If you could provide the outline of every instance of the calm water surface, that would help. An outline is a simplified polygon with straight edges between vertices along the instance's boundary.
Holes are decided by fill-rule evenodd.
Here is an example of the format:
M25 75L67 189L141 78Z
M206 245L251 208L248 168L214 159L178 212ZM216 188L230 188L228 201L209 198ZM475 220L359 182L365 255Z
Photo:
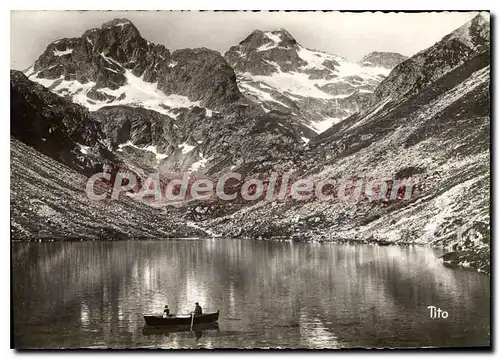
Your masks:
M431 248L332 244L275 242L214 239L210 240L194 240L125 242L14 243L12 259L13 269L13 314L15 346L19 348L77 348L82 347L145 348L254 348L258 347L305 348L457 346L489 345L490 277L470 271L445 268L437 258L442 252ZM144 330L143 314L160 312L167 303L173 312L190 312L197 300L206 311L220 309L219 328L192 333L188 331L175 333ZM448 319L431 319L427 308L430 304L449 312Z

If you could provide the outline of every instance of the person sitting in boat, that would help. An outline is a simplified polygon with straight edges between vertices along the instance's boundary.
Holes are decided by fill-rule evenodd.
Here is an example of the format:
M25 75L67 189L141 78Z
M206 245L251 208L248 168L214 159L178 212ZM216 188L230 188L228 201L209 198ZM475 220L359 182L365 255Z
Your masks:
M202 307L200 306L198 302L196 302L195 305L195 309L194 314L197 315L202 315Z
M164 311L163 312L163 316L164 318L169 317L170 309L169 311L168 305L165 305Z

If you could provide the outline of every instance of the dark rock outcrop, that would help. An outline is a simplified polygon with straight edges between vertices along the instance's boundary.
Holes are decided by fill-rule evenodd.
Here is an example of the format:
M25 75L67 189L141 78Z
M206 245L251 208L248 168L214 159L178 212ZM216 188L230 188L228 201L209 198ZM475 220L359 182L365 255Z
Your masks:
M11 135L24 143L78 171L89 174L102 170L103 165L112 164L116 159L104 144L106 140L104 135L100 129L99 123L93 120L87 110L81 106L71 102L52 93L46 88L31 81L21 72L12 70L10 86Z

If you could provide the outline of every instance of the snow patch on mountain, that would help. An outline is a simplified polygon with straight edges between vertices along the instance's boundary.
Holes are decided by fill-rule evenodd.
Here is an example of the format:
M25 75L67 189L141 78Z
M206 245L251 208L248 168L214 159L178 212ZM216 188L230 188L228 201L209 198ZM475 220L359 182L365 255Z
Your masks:
M137 146L130 141L125 142L127 143L119 144L118 147L119 147L118 152L122 152L124 147L131 147L135 149L150 152L154 154L157 161L158 162L168 157L168 155L161 153L157 152L157 147L153 145L150 145L145 147L141 147Z
M135 107L142 107L154 110L161 113L169 115L172 113L164 108L166 107L173 108L187 108L201 105L199 101L193 102L188 97L174 94L170 95L166 95L158 89L156 83L149 83L134 75L131 70L125 71L125 76L127 80L127 84L117 90L103 89L97 90L114 96L118 98L125 94L124 100L114 101L113 105L120 104L124 104Z
M180 147L181 149L182 154L186 154L192 151L195 147L195 146L190 145L185 142L179 145L179 149Z
M54 56L58 56L58 57L67 55L72 53L74 49L70 48L67 49L62 51L58 50L57 49L53 51L54 55Z
M300 46L298 48L298 54L301 59L308 64L301 67L304 69L324 69L323 63L327 60L335 60L339 57L332 55L328 54L310 50Z
M24 71L25 75L29 78L31 75L35 73L34 67L33 65L31 66L27 69Z
M192 164L189 170L190 172L194 172L199 170L204 167L208 161L208 158L205 158L201 153L200 155L200 159Z
M102 25L102 28L123 27L128 25L132 25L132 24L129 20L125 19L115 19L113 20L108 22Z
M247 72L238 74L243 91L255 92L255 87L250 88L244 81L249 80L262 83L279 92L308 98L330 99L347 97L352 94L352 91L342 93L334 96L321 88L326 85L338 83L340 81L346 82L355 87L363 86L366 79L378 83L389 74L390 70L382 67L375 67L371 66L365 67L347 60L342 57L321 52L307 49L299 45L297 48L297 52L301 59L308 64L300 66L300 70L329 70L334 78L328 78L323 77L315 78L306 72L290 71L283 71L280 65L276 61L266 60L264 61L274 66L275 70L272 74L266 76L262 75L254 75ZM331 61L337 64L333 70L324 66L326 61ZM352 78L358 76L358 84L353 83ZM268 100L267 95L261 96L263 100Z
M274 32L265 32L264 35L268 38L275 43L278 43L282 41L281 37L278 35L272 33Z
M289 106L278 100L273 97L271 93L265 91L261 88L273 89L268 86L264 85L261 83L244 82L240 82L240 86L244 89L246 94L254 97L261 101L270 102L274 102L279 104L285 107L289 107Z
M111 96L112 100L100 101L88 97L89 91L93 90L96 84L95 82L90 82L83 84L77 81L67 81L62 78L54 79L42 79L35 76L30 76L30 80L34 81L50 89L57 94L64 96L69 96L73 101L86 107L91 111L95 111L105 106L127 105L133 107L141 107L153 110L158 112L175 118L177 115L170 109L185 108L189 108L200 105L200 101L191 101L188 97L174 94L166 95L158 89L156 83L150 83L134 75L131 70L127 70L123 73L127 80L126 84L118 89L100 88L95 91ZM108 62L119 64L110 58L105 57L105 55L101 54Z
M333 96L321 90L318 86L326 84L325 80L320 79L316 80L310 79L309 75L303 73L293 72L283 72L278 69L278 72L268 76L260 75L253 75L246 73L242 75L256 82L262 82L282 93L303 97L310 97L324 99L333 99Z
M91 147L89 146L84 145L77 143L77 144L80 148L80 152L83 154L88 154L90 150Z
M123 22L115 24L115 26L120 27L122 27L130 24L130 22Z
M379 82L386 76L390 73L391 70L386 68L381 67L367 66L362 66L356 63L347 60L340 57L337 61L340 66L336 67L336 72L339 77L343 77L358 76L364 79L374 79L378 78Z
M113 65L118 65L118 66L123 68L123 67L120 63L116 61L112 58L105 55L104 52L101 52L100 55L102 57L108 62Z
M342 119L340 118L325 118L325 119L317 121L312 121L308 127L309 127L319 134L325 131L331 127L332 126L342 121Z

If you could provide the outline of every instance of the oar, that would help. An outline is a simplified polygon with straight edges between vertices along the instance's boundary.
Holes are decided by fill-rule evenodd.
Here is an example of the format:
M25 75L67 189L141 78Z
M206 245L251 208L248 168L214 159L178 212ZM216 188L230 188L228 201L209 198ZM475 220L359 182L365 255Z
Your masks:
M192 316L191 323L191 329L190 327L191 332L192 332L194 321L194 313L191 313L191 318Z

